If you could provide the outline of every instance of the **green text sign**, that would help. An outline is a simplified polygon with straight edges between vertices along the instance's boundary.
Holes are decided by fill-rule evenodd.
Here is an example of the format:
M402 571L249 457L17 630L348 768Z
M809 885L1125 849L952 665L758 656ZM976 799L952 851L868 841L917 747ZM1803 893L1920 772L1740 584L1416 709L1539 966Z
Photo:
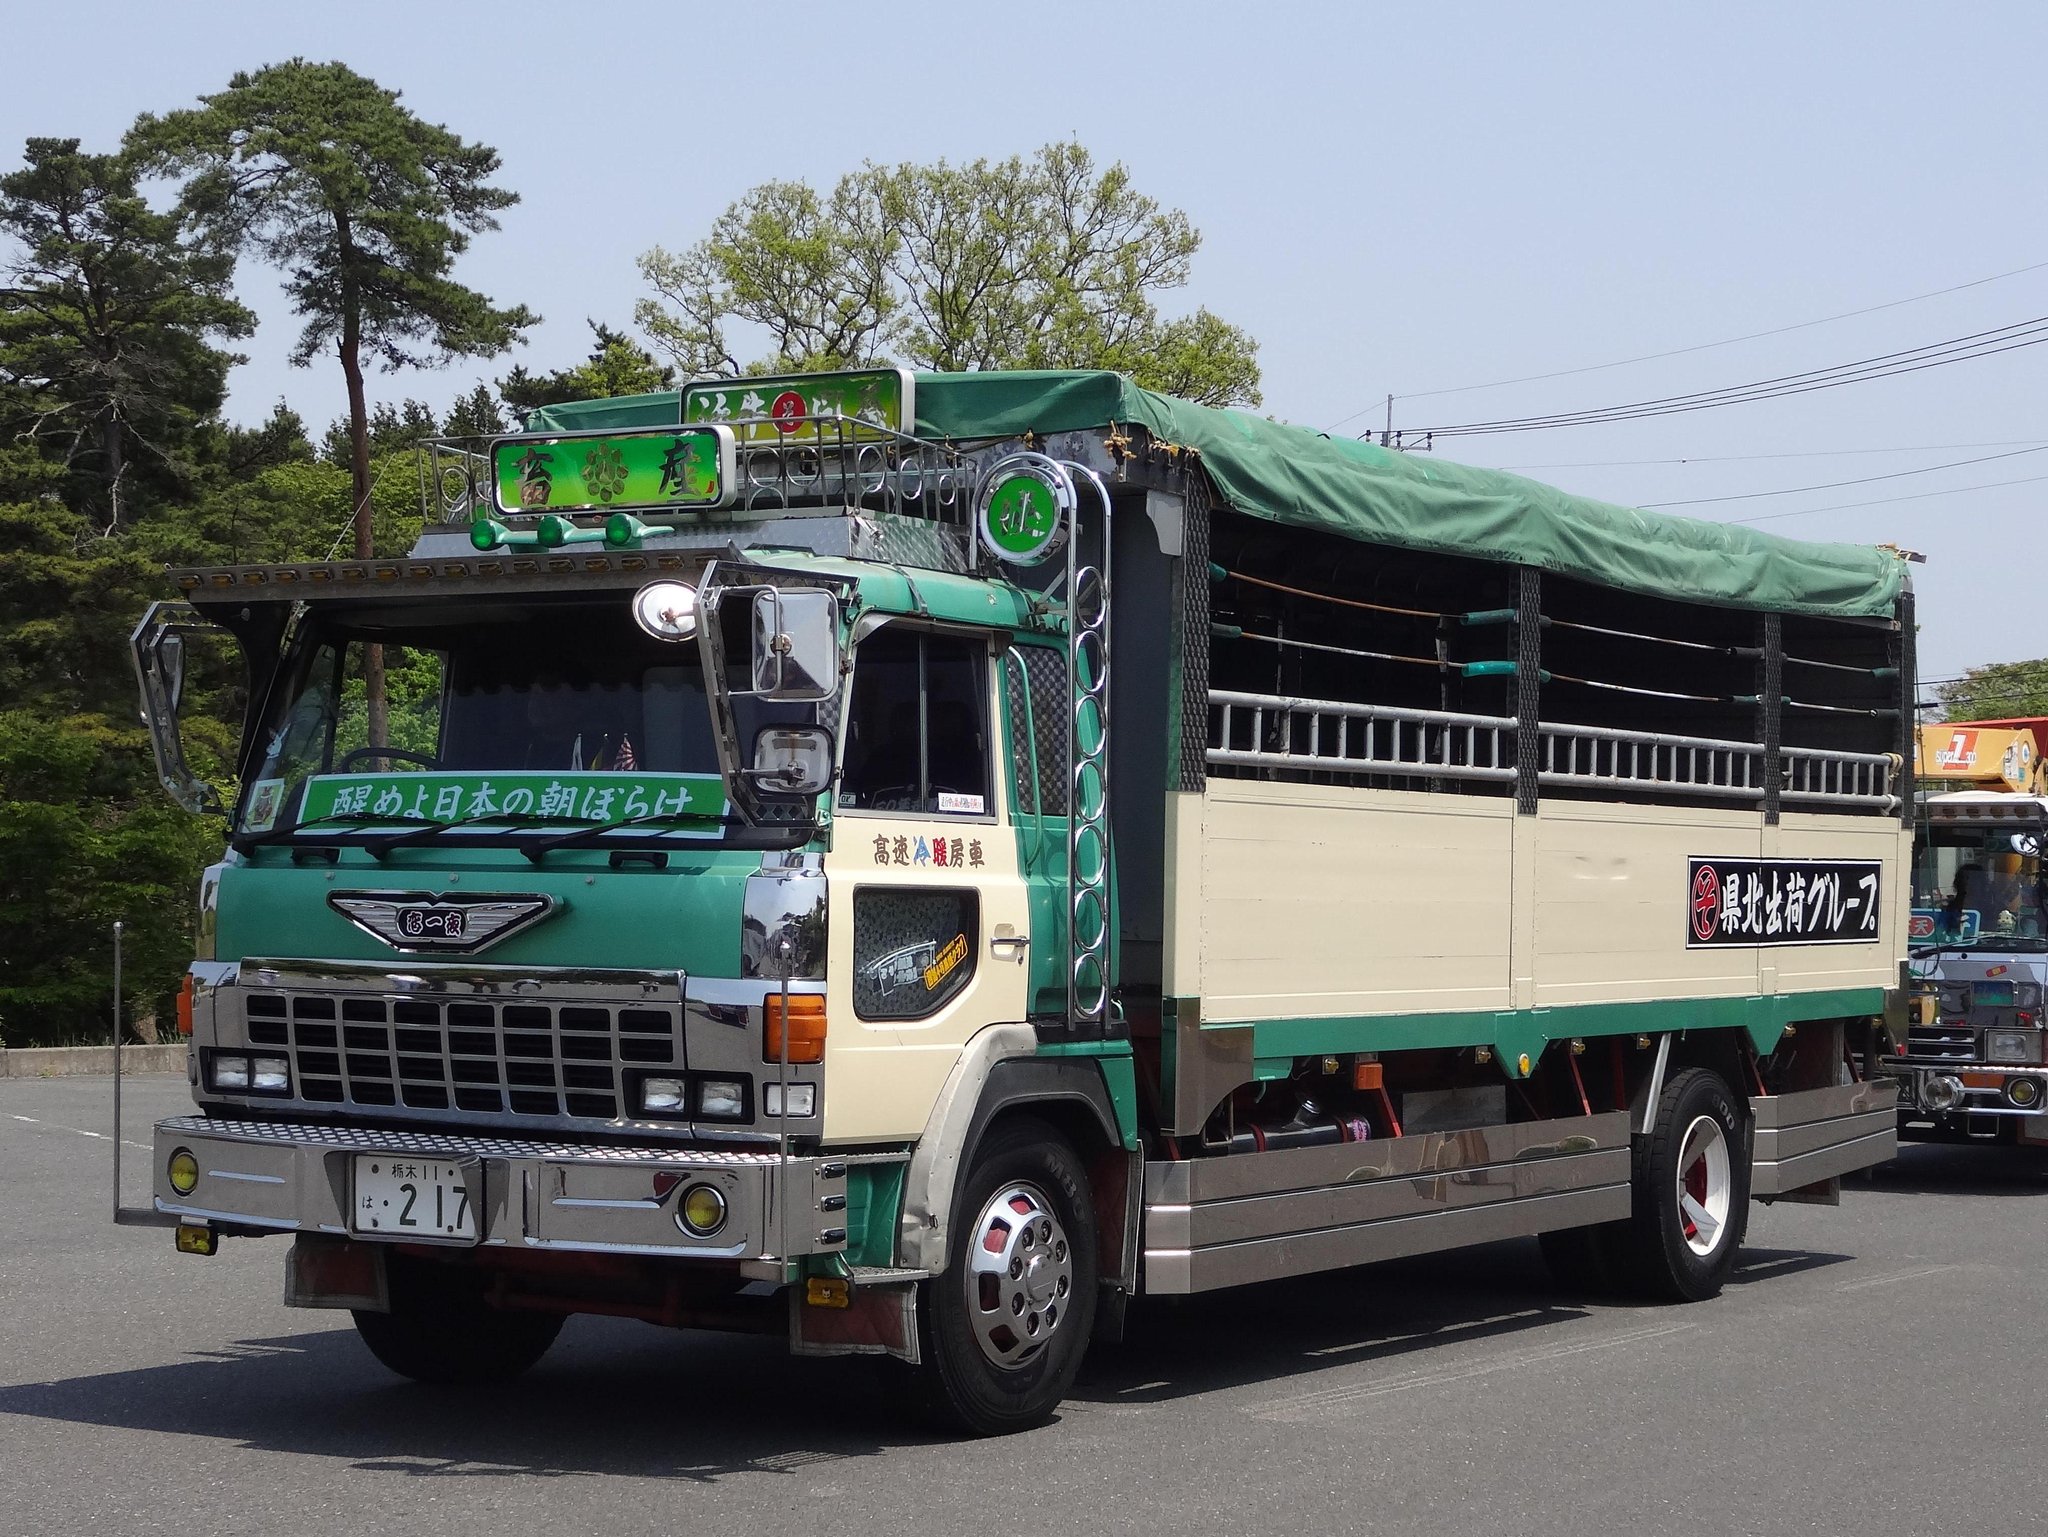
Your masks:
M759 419L732 429L749 445L799 441L822 432L829 443L840 431L860 438L862 424L907 436L914 435L914 376L905 369L882 368L839 372L692 383L682 393L682 419L686 425L713 424ZM849 425L819 420L836 415L849 419Z
M734 483L735 439L728 429L706 427L541 437L519 437L496 440L492 449L496 504L507 515L718 507L729 499Z
M492 774L395 773L318 776L308 781L300 823L326 816L377 816L399 821L450 821L470 817L547 818L570 822L613 823L639 817L693 813L715 818L725 810L724 786L719 776L628 772L496 773Z

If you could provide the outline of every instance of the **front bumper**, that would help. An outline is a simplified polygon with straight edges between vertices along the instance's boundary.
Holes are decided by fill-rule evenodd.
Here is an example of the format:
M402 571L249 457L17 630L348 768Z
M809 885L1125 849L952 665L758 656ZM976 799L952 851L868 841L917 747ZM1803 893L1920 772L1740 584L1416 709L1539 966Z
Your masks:
M847 1168L861 1155L781 1158L778 1154L590 1144L438 1132L188 1116L166 1119L155 1128L154 1193L158 1212L232 1228L379 1239L349 1228L354 1156L376 1153L474 1163L480 1246L741 1260L838 1253L846 1248ZM683 1231L675 1214L681 1191L695 1183L713 1183L726 1198L728 1220L716 1234L700 1239ZM197 1186L181 1197L169 1186L166 1161L179 1148L190 1150L200 1166Z
M2048 1066L2019 1065L1944 1058L1916 1059L1880 1059L1879 1072L1899 1083L1899 1110L1903 1116L1950 1117L1986 1115L2032 1119L2048 1115ZM1954 1078L1959 1086L1956 1101L1940 1111L1929 1107L1926 1084L1934 1078ZM2033 1086L2028 1103L2014 1104L2010 1085L2016 1082Z

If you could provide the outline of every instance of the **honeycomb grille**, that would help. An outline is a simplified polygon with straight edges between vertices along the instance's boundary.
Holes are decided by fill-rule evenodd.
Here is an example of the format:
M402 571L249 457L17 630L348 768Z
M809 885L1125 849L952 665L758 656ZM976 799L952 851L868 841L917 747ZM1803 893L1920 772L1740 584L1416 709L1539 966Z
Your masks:
M284 1048L291 1056L295 1097L309 1104L441 1111L463 1116L612 1121L621 1116L626 1071L680 1067L680 1014L673 1006L345 995L261 990L245 997L247 1032L251 1046Z

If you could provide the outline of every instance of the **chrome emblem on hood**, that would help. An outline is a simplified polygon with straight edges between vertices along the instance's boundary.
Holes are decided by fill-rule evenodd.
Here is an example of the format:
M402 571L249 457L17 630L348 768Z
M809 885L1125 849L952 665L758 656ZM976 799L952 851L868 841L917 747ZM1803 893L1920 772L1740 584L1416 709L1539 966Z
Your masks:
M403 953L473 953L489 947L549 916L557 908L556 898L543 894L502 894L456 895L422 892L356 891L329 894L328 903L358 928Z

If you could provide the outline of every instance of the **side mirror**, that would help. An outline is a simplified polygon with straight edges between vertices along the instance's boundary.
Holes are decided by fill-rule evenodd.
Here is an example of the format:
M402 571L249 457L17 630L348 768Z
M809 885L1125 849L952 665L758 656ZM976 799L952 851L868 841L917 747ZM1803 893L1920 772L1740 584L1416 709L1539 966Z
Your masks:
M161 687L173 714L181 707L184 677L183 638L175 633L165 633L157 645L157 663L161 676Z
M770 726L762 728L755 737L754 764L750 775L765 792L780 795L814 797L823 793L830 785L833 772L833 739L829 730L814 726Z
M814 590L784 590L764 587L755 594L753 609L752 677L754 693L767 700L790 702L814 702L830 698L837 692L840 674L838 603L831 593Z

